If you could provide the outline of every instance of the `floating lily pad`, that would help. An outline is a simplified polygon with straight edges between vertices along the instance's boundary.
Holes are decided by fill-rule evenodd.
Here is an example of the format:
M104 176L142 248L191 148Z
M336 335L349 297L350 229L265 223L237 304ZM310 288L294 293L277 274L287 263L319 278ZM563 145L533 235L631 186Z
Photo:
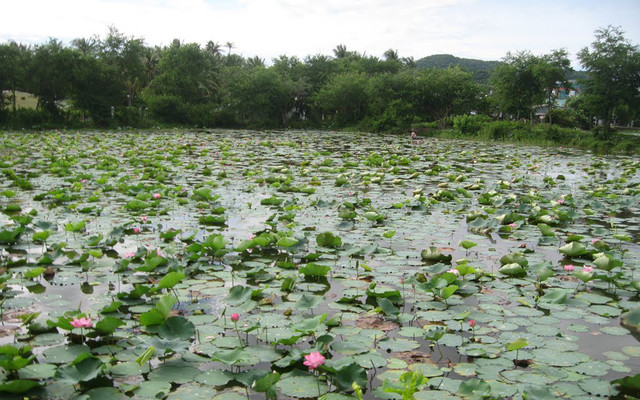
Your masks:
M171 384L168 382L163 382L156 380L152 381L144 381L139 384L138 388L135 389L133 393L140 398L156 398L166 396L171 390Z
M329 391L329 389L323 381L319 383L316 377L312 376L294 376L292 377L287 377L282 379L276 384L278 388L284 395L296 398L311 398L316 397Z
M200 373L199 369L186 365L163 365L149 372L149 380L154 380L166 382L170 382L180 384L187 383L194 380Z
M48 363L55 364L59 364L70 363L79 355L83 353L89 353L90 349L86 346L78 345L74 345L70 346L58 346L52 347L44 351L43 354Z
M196 376L195 379L198 382L208 386L219 386L226 385L230 380L234 379L233 374L227 371L215 370L210 370Z

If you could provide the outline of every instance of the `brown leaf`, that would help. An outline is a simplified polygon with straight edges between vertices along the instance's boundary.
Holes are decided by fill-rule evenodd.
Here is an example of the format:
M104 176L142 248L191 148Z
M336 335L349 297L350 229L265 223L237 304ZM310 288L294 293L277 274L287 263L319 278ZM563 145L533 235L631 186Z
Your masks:
M384 320L381 318L373 316L368 316L370 317L365 317L361 318L356 321L356 326L363 329L379 329L383 331L389 331L399 328L398 324L393 322Z
M409 351L405 352L393 353L394 357L404 361L408 364L422 363L437 364L430 359L430 354L418 351Z

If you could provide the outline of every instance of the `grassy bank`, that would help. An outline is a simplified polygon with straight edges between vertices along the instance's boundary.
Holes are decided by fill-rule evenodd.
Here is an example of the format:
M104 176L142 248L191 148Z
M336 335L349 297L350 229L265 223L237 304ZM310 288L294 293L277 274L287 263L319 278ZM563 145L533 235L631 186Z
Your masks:
M601 130L597 129L586 131L573 128L566 128L548 124L535 124L531 126L527 123L522 123L510 121L492 121L480 116L457 116L453 120L448 129L441 130L425 129L417 129L422 135L453 139L463 139L485 141L494 141L553 147L563 146L592 151L601 154L619 153L630 154L640 154L640 137L626 132L618 132L612 131L605 135Z

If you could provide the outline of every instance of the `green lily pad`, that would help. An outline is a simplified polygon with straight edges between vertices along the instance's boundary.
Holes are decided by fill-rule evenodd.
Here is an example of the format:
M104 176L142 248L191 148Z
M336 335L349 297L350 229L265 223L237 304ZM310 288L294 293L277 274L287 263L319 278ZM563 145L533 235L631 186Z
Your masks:
M20 379L24 379L41 380L52 378L54 376L58 366L51 364L30 364L20 369L18 372Z
M562 367L570 367L589 360L588 356L584 354L576 352L561 352L544 349L533 349L531 351L533 355L533 359L537 362L539 362L553 366Z
M76 383L91 380L95 378L101 373L104 366L103 362L96 357L89 356L78 362L75 362L69 365L59 367L55 374L55 379L75 384Z
M187 383L193 381L200 373L199 369L186 365L163 365L149 372L148 380L153 381L169 382L179 384Z
M613 389L610 383L606 381L598 379L588 379L578 382L578 386L587 393L592 395L597 396L607 397L612 394Z
M636 332L640 332L640 308L633 310L626 313L621 316L622 325Z
M88 347L81 345L74 345L70 346L56 346L45 350L43 354L48 363L55 364L60 364L71 363L79 355L83 353L88 353L91 351Z
M233 374L227 371L215 370L210 370L196 376L195 379L199 383L210 386L221 386L225 385L229 382L234 378Z
M133 392L138 398L156 398L163 397L169 394L171 390L171 384L168 382L163 382L156 380L151 381L145 381L141 382L138 386Z
M315 376L294 376L281 379L276 385L282 394L295 398L314 398L329 391L329 389L324 382L319 382Z
M117 376L122 376L141 375L149 372L149 367L147 364L143 364L142 366L135 362L122 362L124 363L119 363L110 367L109 370L110 373Z
M112 387L97 387L89 390L82 395L78 397L78 400L98 400L119 399L123 400L129 398L126 396L116 388Z

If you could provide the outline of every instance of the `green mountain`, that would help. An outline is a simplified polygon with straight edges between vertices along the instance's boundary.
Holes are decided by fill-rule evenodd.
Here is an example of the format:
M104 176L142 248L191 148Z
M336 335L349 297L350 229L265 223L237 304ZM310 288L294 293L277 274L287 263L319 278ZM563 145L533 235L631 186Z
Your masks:
M438 54L422 58L416 61L417 68L434 68L443 69L454 66L459 66L467 70L472 73L475 81L484 84L488 83L490 71L502 62L498 61L487 61L476 59L461 58L448 54Z

